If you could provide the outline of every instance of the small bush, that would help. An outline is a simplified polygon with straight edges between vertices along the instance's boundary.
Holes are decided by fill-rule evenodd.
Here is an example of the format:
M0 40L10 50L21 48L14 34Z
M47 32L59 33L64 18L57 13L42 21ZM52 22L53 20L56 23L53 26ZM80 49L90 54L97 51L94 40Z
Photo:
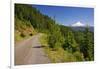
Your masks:
M28 35L33 36L33 34L31 33Z
M77 61L83 61L84 59L83 54L77 51L74 53L75 58L76 56Z
M26 35L23 33L21 33L20 36L24 38Z

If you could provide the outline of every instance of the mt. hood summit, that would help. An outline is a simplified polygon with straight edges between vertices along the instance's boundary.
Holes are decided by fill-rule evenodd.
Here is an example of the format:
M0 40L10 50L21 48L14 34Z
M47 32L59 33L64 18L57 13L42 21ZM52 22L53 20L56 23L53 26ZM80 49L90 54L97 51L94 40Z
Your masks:
M71 25L71 26L76 27L82 27L87 26L79 21L78 22Z

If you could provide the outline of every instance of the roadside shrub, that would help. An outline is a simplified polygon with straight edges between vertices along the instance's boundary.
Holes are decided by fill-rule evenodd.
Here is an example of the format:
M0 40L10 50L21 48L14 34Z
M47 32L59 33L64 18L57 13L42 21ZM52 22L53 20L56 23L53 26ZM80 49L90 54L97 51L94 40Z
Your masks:
M23 33L21 33L20 36L24 38L26 35Z
M31 36L33 36L33 33L28 34Z
M76 56L77 61L84 61L84 59L83 54L78 51L77 50L74 54L75 58Z

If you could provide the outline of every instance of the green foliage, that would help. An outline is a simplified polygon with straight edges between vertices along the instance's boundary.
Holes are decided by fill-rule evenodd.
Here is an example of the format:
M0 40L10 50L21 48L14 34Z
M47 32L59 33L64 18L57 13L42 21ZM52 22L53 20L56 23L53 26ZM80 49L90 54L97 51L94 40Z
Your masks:
M14 35L15 41L23 40L22 39L21 35L20 37L20 32L16 30L15 33L15 37Z
M73 53L76 58L77 61L84 61L84 57L83 54L78 51L77 51Z
M30 22L25 20L21 20L16 17L15 18L15 40L18 41L28 37L31 36L36 33L34 29L31 25Z
M61 33L60 30L59 26L57 25L53 26L54 29L52 31L49 35L48 40L50 48L56 48L56 49L60 47L62 47L62 46L64 42L64 38Z
M29 21L33 27L39 31L40 32L47 32L47 30L52 30L52 26L54 25L54 20L47 16L42 14L35 8L34 7L34 6L22 4L15 4L15 15L18 19L23 20Z
M70 52L65 51L61 48L57 49L56 51L52 50L50 50L52 49L48 47L44 47L46 48L44 49L47 54L47 55L51 60L51 61L55 63L64 62L72 62L76 61L76 59L73 54L69 53Z
M40 41L42 46L48 47L46 46L48 46L48 35L43 33L41 33Z
M93 33L89 31L89 28L87 26L84 32L84 40L81 46L81 52L83 53L85 60L90 61L90 60L94 60L94 43L93 39L94 41L93 34Z
M20 36L24 38L26 35L23 33L21 33Z
M79 50L78 44L76 42L74 38L74 36L72 32L73 31L68 31L67 35L65 36L67 36L64 44L63 45L64 50L67 50L71 52L74 52Z
M89 31L89 27L88 26L84 29L86 30L82 32L83 31L80 31L74 32L75 39L79 46L81 54L82 52L83 54L83 56L86 61L90 61L94 60L94 36L93 32Z

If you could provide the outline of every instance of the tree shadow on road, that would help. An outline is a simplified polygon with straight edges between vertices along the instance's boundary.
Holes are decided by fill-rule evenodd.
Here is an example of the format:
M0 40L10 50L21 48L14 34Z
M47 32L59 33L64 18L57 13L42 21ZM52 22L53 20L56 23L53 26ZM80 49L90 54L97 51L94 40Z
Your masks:
M44 48L46 46L33 46L35 47L31 47L34 48Z

